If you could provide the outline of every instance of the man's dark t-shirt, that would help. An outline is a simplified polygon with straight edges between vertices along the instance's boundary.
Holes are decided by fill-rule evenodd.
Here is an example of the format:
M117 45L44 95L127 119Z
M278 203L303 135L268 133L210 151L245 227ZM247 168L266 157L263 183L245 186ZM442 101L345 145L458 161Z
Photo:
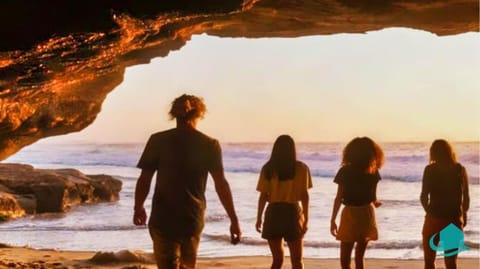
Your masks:
M358 170L348 165L340 168L335 177L334 182L340 185L342 185L344 190L342 202L344 205L359 206L363 206L375 201L376 197L376 190L378 181L381 179L380 174L377 172L373 174L369 174Z
M149 226L156 228L161 234L172 239L181 239L200 234L204 225L204 214L206 206L205 195L206 181L208 176L208 172L213 171L223 170L222 163L221 149L218 141L194 129L182 129L177 128L153 134L148 141L137 167L148 170L157 171L157 176Z

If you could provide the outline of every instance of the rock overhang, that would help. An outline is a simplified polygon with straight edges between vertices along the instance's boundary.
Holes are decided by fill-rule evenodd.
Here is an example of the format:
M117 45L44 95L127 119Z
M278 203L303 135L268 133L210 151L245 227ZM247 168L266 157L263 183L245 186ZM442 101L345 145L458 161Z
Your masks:
M186 0L146 2L102 0L98 1L52 1L48 2L24 0L8 1L0 3L0 20L3 40L0 44L0 160L6 158L25 146L45 137L79 131L93 122L107 94L122 82L126 67L150 62L154 57L166 57L170 51L180 49L194 35L204 33L221 37L245 37L249 38L270 37L294 37L343 33L362 33L392 27L406 27L423 30L439 35L450 35L479 31L479 2L475 0L425 1L411 0L266 0L238 1L203 0L195 1Z

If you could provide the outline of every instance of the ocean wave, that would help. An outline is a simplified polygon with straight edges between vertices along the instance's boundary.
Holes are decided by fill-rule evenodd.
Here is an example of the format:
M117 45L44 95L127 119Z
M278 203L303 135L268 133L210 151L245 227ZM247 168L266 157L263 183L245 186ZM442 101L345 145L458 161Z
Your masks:
M93 166L101 166L120 167L126 167L135 168L136 166L134 162L126 161L122 161L120 162L115 160L107 161L109 160L101 161L94 161L86 160L84 161L79 161L74 163L73 165Z
M371 244L368 248L385 249L413 249L421 245L421 240L416 240L412 241L394 242L396 241L378 243L376 242ZM341 245L336 241L315 241L305 240L303 244L305 247L318 249L329 248L337 248ZM243 237L240 244L253 246L268 245L267 240L261 239L262 238ZM223 242L231 240L228 235L215 235L203 233L203 237L210 241L221 241Z
M75 157L77 158L69 157L65 157L61 159L51 159L47 162L41 159L37 160L36 159L24 160L13 160L14 162L25 163L37 166L49 165L53 165L69 167L87 166L102 167L125 167L132 168L136 167L136 162L132 160L122 159L119 160L115 159L111 159L111 155L110 157L105 156L105 158L97 157L93 158L89 156L85 156L83 157Z
M241 240L241 244L246 245L254 246L267 245L267 241L263 239L259 238L255 238L244 236L243 236ZM203 232L202 237L208 241L226 242L230 241L230 236L228 235L217 235L205 233L204 234Z
M373 242L369 247L369 248L378 249L414 249L418 247L423 248L422 242L419 240L412 240L408 241L397 241L377 242ZM466 240L463 244L471 249L479 249L480 244L477 242L470 241Z
M421 203L420 202L417 198L416 200L381 200L384 206L409 206L407 207L413 206L417 206Z
M471 176L470 175L468 179L470 184L480 184L480 177Z
M465 246L469 247L471 249L476 249L476 250L480 249L480 243L478 242L468 241L468 240L464 242Z
M259 174L261 170L261 167L240 167L224 166L225 172L234 173L240 173L255 174ZM336 174L336 169L335 171L331 171L318 169L312 169L311 167L310 171L312 176L315 177L322 177L333 178Z
M420 240L414 240L410 241L399 241L380 242L382 243L375 242L370 245L369 248L378 249L413 249L418 247L422 244ZM336 241L314 241L306 240L303 242L303 246L309 248L321 249L324 248L340 248L340 243ZM243 237L241 243L242 245L259 246L268 245L267 240L259 238ZM210 241L221 241L225 242L230 240L230 236L226 235L219 235L205 234L204 232L203 237Z
M428 156L426 155L399 155L395 156L386 156L386 161L389 162L411 163L413 162L416 163L420 162L421 163L428 163Z
M255 174L259 174L261 169L260 167L235 167L228 166L224 167L225 172L234 173L240 173Z
M399 249L410 249L421 248L422 244L421 240L406 240L404 241L394 241L372 242L369 246L369 248L374 249L386 249L390 250ZM327 248L339 248L340 243L336 241L323 241L305 240L303 244L306 248L322 249ZM268 245L267 240L259 238L243 237L241 241L241 245L259 246ZM204 233L203 236L206 240L211 241L227 242L230 240L230 236L226 235L217 235ZM465 241L465 245L472 249L479 249L479 243L471 241Z
M146 229L146 226L136 226L132 225L114 226L42 226L26 225L24 226L4 227L0 227L0 232L9 231L26 231L24 232L31 231L35 232L40 231L65 231L86 232L93 232L100 231L104 232L109 231L126 231Z
M468 164L468 163L477 165L480 164L480 154L474 154L476 155L471 155L461 156L460 155L459 160L461 163Z
M341 157L339 154L328 154L317 152L312 153L300 154L299 155L300 159L303 160L308 161L312 161L331 162L340 163Z
M122 143L114 144L79 143L64 145L57 144L51 145L42 145L31 147L11 157L8 161L32 164L36 166L51 165L70 167L88 166L96 167L100 170L122 168L134 168L141 154L144 143ZM425 144L411 143L394 144L386 144L385 151L386 163L381 172L382 178L389 180L405 182L417 182L421 181L423 169L428 162L428 152L424 152ZM239 173L258 174L262 166L269 158L272 143L235 143L225 145L223 152L225 171L231 173ZM309 166L313 176L320 177L333 178L339 168L343 144L337 143L299 143L298 152L299 159L305 161ZM461 154L458 155L460 161L467 169L471 184L480 184L478 165L480 161L480 156L477 143L459 144Z
M422 174L412 175L400 175L388 173L381 173L382 179L387 180L397 181L404 182L420 182L422 179ZM234 173L259 174L261 168L251 167L236 167L226 166L224 172ZM328 178L332 179L335 177L337 170L326 170L311 168L310 171L312 176L315 177ZM469 184L480 184L480 177L469 175Z
M224 151L224 157L227 158L235 159L242 158L252 159L256 159L264 161L264 162L268 160L268 156L269 157L267 152L243 150L233 150L231 151Z
M480 231L469 230L465 230L464 233L466 236L472 235L476 235L480 234Z
M404 176L393 174L381 173L382 180L383 179L391 180L393 181L412 182L420 182L422 178L422 176L421 174L415 175L402 175Z
M206 222L221 222L227 219L228 218L227 215L223 214L214 214L212 215L207 215L205 218Z

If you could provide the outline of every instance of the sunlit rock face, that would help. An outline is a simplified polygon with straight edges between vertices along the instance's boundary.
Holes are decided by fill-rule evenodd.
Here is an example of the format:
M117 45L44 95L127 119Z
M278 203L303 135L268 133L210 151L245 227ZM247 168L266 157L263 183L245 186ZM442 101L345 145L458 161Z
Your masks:
M229 1L214 0L116 1L112 0L54 1L8 0L0 2L0 18L2 42L0 42L0 160L4 159L25 146L45 137L79 131L93 122L107 94L122 82L125 68L129 66L148 63L153 57L166 57L170 51L179 49L195 34L205 33L223 37L291 37L343 33L359 33L391 27L407 27L424 30L440 35L452 35L472 31L479 31L478 18L479 2L475 0L453 0L441 1L405 0L401 1L387 0L236 0Z

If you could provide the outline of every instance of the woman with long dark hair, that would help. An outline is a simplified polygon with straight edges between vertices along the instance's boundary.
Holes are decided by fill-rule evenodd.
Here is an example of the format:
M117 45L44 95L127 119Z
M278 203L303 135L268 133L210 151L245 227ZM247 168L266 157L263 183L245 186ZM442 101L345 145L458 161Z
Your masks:
M467 213L470 201L469 194L467 173L464 167L456 161L455 153L451 145L446 140L440 139L434 141L430 148L430 162L425 168L422 183L422 189L420 199L422 205L426 213L423 229L422 229L425 269L434 269L436 253L431 247L429 242L432 237L448 225L453 224L463 230L467 222ZM448 250L445 250L445 264L447 269L457 269L456 262L457 256L455 252L448 256ZM455 249L450 251L456 251Z
M340 260L342 269L351 269L351 255L355 245L355 269L364 269L364 256L369 241L378 239L378 235L374 208L382 205L377 199L376 192L377 184L381 178L379 172L384 160L383 151L373 140L367 137L358 137L350 141L344 149L341 167L335 177L334 182L338 184L337 193L334 202L331 219L331 232L340 242ZM336 218L342 203L344 206L341 215L339 227L337 229Z
M286 241L289 249L292 269L303 269L303 236L307 230L308 224L308 214L309 200L308 189L312 187L312 182L308 166L297 160L296 155L295 144L292 138L287 135L281 135L275 141L270 159L262 168L258 182L257 189L260 193L258 204L257 218L256 227L257 231L262 233L262 238L267 239L272 255L272 269L280 269L283 263L284 255L283 241ZM264 222L262 228L262 219L264 208L267 203L269 203L265 212Z

